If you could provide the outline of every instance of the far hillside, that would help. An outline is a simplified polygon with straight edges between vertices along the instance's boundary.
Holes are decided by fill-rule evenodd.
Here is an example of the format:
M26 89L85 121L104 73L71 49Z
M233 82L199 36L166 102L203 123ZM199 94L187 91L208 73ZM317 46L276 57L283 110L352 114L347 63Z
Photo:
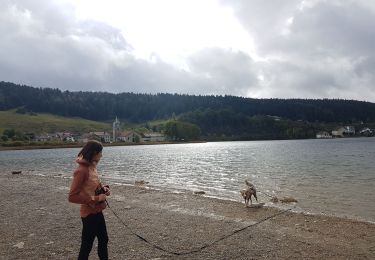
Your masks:
M6 129L13 129L25 133L31 132L35 134L52 133L62 131L67 131L75 133L83 133L93 131L111 131L111 125L107 123L98 122L80 118L70 118L48 114L40 113L31 113L27 112L23 113L17 113L16 110L11 110L9 111L0 111L0 134Z
M375 103L351 100L327 99L258 99L230 96L202 96L171 94L146 94L124 93L115 94L104 92L78 92L62 91L58 89L44 88L38 88L5 82L0 82L0 110L16 109L22 107L27 111L54 114L69 117L78 117L98 121L105 121L112 120L117 116L123 121L134 123L139 123L162 119L166 119L186 113L209 113L221 110L237 115L249 117L258 116L275 116L294 121L300 120L310 122L322 122L327 123L338 122L347 124L360 121L366 123L375 121Z

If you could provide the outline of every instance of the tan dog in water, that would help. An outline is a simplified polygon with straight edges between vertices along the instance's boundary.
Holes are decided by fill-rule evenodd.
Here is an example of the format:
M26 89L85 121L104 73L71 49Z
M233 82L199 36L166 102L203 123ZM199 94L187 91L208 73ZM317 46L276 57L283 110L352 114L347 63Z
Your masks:
M241 194L245 201L245 206L248 207L249 207L249 202L250 200L250 205L252 205L251 195L252 197L253 195L258 203L256 192L256 189L254 185L246 180L245 181L246 186L247 184L247 188L243 190L240 191Z

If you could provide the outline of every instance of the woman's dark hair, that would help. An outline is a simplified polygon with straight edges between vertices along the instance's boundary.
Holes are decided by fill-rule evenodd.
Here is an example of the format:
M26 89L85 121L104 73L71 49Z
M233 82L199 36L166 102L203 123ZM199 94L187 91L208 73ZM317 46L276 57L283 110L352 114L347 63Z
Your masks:
M91 162L94 156L103 151L103 146L100 142L93 140L91 140L87 142L78 154L78 157L82 156L86 161Z

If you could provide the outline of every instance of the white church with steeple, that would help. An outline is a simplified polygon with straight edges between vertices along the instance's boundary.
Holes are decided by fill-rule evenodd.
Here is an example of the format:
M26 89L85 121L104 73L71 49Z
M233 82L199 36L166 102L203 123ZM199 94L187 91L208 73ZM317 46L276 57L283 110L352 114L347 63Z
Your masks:
M113 142L116 142L117 136L119 135L120 131L120 122L117 117L116 115L116 118L114 122L113 123Z

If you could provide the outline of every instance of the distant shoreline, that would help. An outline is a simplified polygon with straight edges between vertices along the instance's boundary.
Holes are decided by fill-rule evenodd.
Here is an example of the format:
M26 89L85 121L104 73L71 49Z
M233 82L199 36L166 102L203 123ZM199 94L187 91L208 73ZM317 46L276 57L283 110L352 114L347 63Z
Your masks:
M250 141L269 141L292 140L324 140L341 139L364 138L370 138L372 137L356 136L357 137L334 138L314 138L292 139L265 139L243 140L222 140L202 141L204 140L196 141L178 142L174 141L156 142L129 143L103 143L104 147L119 146L126 146L149 145L175 144L199 143L216 142L227 142ZM71 148L78 148L82 147L85 143L64 144L54 145L55 144L48 145L33 145L27 146L29 145L13 146L0 146L0 151L17 150L29 150L48 149Z
M71 148L80 148L85 144L81 143L80 144L52 145L41 145L19 146L0 146L0 151L19 150L31 150L46 149L50 149ZM176 144L197 143L206 143L206 141L191 141L189 142L158 142L136 143L103 143L103 146L107 147L116 146L128 146L147 145L151 145L172 144Z

